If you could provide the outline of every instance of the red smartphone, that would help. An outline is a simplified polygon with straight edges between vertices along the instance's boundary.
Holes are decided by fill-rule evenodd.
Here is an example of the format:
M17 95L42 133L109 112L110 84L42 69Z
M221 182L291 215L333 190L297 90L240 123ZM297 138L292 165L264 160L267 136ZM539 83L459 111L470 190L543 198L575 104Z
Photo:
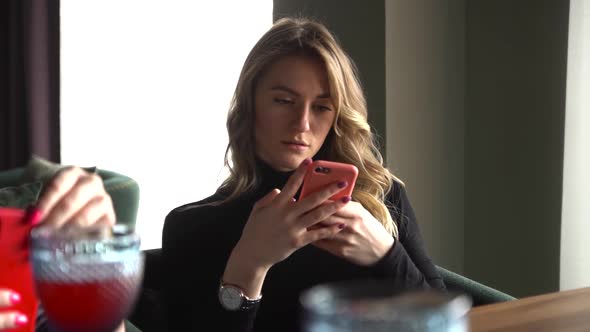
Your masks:
M346 196L351 196L353 191L356 180L358 175L358 171L357 167L351 164L336 162L321 160L316 160L309 165L305 176L299 198L300 200L312 193L322 189L322 188L335 182L346 181L348 184L346 188L330 197L329 200L335 201Z
M29 259L29 234L32 228L31 224L26 218L26 211L21 209L0 207L0 288L9 289L18 293L21 297L21 302L11 307L0 308L0 312L11 310L16 310L26 315L28 319L28 323L24 326L15 328L10 330L12 332L33 332L35 328L35 321L38 301L34 289L34 285L32 275L32 269Z

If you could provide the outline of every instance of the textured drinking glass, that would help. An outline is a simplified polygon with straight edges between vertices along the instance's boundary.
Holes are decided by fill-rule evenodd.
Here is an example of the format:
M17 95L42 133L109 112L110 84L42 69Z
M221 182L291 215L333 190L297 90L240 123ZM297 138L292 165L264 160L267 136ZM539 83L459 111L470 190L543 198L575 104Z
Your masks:
M464 332L468 331L467 313L472 303L470 298L465 295L432 291L416 291L400 293L393 290L390 282L378 280L367 280L363 281L349 281L332 283L315 286L305 291L300 298L303 311L303 326L304 332L350 332L355 331L378 332L392 331L409 332Z
M143 277L144 257L140 249L140 240L137 234L125 226L99 226L92 228L71 228L65 231L51 232L44 229L34 229L31 234L31 257L35 287L37 294L45 313L52 332L112 332L129 315L135 304Z

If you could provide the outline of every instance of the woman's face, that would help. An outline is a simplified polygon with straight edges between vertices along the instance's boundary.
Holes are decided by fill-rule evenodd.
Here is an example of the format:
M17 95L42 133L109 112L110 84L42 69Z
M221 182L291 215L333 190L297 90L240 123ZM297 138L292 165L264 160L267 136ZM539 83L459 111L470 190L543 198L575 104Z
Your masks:
M332 126L336 113L329 94L329 85L324 65L316 58L305 56L286 56L274 62L260 79L255 91L255 118L254 129L255 147L257 156L278 171L292 171L306 158L310 158L316 154L325 140Z

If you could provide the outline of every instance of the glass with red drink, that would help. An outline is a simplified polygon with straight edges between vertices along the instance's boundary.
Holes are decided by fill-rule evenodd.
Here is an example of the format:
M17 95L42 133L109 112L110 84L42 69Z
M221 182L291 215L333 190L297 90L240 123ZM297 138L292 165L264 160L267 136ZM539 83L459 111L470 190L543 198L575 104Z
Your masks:
M55 232L43 229L34 229L31 234L31 257L35 287L39 299L42 305L50 327L54 332L112 332L130 313L136 301L143 276L144 257L140 249L140 239L133 231L123 225L111 226L98 226L90 228L73 227Z
M29 262L29 252L28 243L29 235L32 225L25 220L25 210L14 208L0 208L0 288L11 290L19 294L21 298L21 302L10 307L0 308L0 313L7 311L17 311L27 316L28 321L27 325L9 330L12 332L33 332L38 302L35 296L31 271L31 266Z

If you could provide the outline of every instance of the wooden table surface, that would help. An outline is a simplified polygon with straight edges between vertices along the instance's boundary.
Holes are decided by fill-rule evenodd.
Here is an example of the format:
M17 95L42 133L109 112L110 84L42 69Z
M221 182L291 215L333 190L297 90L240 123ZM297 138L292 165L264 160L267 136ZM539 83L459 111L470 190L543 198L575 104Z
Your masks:
M590 331L590 287L540 295L517 300L476 307L469 312L470 330L474 332L483 331L556 331L562 332L579 331Z

